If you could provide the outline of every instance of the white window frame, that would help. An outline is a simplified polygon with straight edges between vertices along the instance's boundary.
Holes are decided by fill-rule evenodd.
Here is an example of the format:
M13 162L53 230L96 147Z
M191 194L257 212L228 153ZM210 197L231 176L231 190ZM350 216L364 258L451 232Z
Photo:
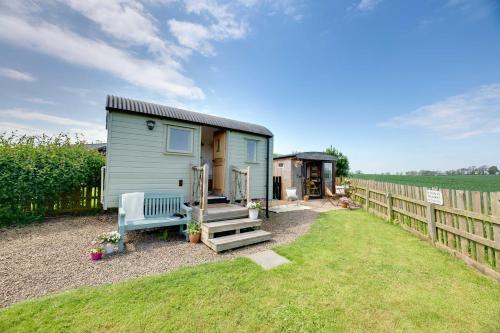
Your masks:
M188 154L193 154L194 140L194 128L189 127L185 127L173 125L167 125L166 147L166 151L169 153ZM185 150L169 149L171 129L173 128L181 130L188 131L191 133L189 145L190 149L189 150Z
M254 139L245 139L245 158L247 163L257 163L258 151L257 153L258 145L258 140ZM248 160L248 146L249 142L255 142L255 153L254 160Z

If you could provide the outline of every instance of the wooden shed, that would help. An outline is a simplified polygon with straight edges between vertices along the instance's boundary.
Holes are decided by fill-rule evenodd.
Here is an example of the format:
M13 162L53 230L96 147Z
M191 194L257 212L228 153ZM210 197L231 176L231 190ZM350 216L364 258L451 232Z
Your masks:
M292 187L297 188L297 192L299 199L303 199L304 195L308 195L312 199L324 197L327 190L335 194L335 183L336 157L322 152L302 152L293 154L279 156L273 158L273 177L276 182L280 182L279 193L274 193L275 198L287 199L286 189Z

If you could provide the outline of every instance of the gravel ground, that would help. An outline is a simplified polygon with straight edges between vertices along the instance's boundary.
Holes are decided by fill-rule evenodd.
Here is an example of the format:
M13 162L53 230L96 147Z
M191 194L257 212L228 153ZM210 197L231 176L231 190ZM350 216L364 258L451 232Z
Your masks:
M182 240L176 234L170 233L168 242L160 240L158 231L127 233L127 250L125 254L116 254L97 262L89 261L88 254L92 239L102 232L116 230L116 215L106 215L87 217L76 217L60 218L29 226L0 229L0 308L23 300L77 287L112 283L130 278L149 275L176 270L180 267L215 261L224 260L257 252L290 242L306 232L317 215L316 211L309 210L276 214L271 213L269 220L263 222L262 229L272 232L274 237L271 241L217 254L203 244L191 244Z

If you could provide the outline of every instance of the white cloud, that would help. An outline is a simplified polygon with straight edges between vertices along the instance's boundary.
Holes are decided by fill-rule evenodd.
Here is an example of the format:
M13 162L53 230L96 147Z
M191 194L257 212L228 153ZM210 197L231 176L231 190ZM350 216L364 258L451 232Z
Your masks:
M78 95L79 96L82 98L87 98L90 94L99 92L96 90L90 89L77 87L63 86L59 88L60 89L67 92Z
M179 21L174 19L170 19L168 23L170 30L173 36L175 36L179 43L184 46L197 51L203 54L208 55L214 55L214 47L207 41L211 38L209 29L204 26L200 24L196 24L191 22Z
M31 98L26 98L26 102L27 101L31 103L39 104L50 105L54 105L58 104L52 101L41 98L35 97L29 97Z
M81 133L86 141L106 140L106 130L104 125L86 121L82 121L64 117L57 116L39 112L27 111L20 109L4 109L0 111L0 119L4 118L9 120L0 121L0 132L9 132L16 131L22 134L27 134L34 135L41 134L54 135L61 132L68 133L72 135ZM13 119L21 120L25 122L31 123L31 125L23 124L12 122ZM46 124L43 126L39 125Z
M358 10L363 11L370 11L374 9L379 4L381 0L361 0L357 6L356 7Z
M180 72L181 68L179 64L157 62L138 58L122 50L112 46L102 41L83 37L71 31L46 22L34 23L14 16L0 15L0 38L7 42L58 58L69 63L103 71L125 80L133 84L160 92L168 95L193 99L204 99L204 92Z
M195 14L199 16L206 16L210 23L205 25L188 21L180 21L172 18L168 22L170 32L177 40L181 45L206 55L215 55L214 48L210 41L222 41L228 39L240 39L245 37L248 31L248 25L244 20L239 21L231 10L228 4L220 4L216 1L212 0L184 0L185 9L188 14Z
M249 31L248 18L250 10L264 5L298 20L302 18L298 4L300 0L243 0L238 1L218 0L55 0L48 1L36 0L20 0L13 2L0 3L0 41L9 43L65 61L71 64L101 71L146 89L158 92L170 98L204 99L204 93L184 71L183 64L194 51L210 57L216 54L215 42L245 38ZM168 21L168 30L173 37L170 41L162 35L163 18L155 17L148 10L153 6L156 13L168 13L171 5L178 5L187 14L182 20L172 18ZM73 22L64 20L71 15L61 11L62 4L68 7L63 10L73 10L94 23L85 27L82 32L75 30ZM91 37L95 35L95 25L107 36L99 38ZM14 76L14 72L10 72L4 75ZM21 78L20 74L27 74L18 72L16 77ZM25 80L30 80L30 76L24 76Z
M0 67L0 76L3 76L11 79L23 81L32 82L36 81L36 78L30 74L25 72L18 71L10 68L6 68L2 67L1 69Z
M423 106L408 114L395 117L386 122L379 124L385 127L408 128L418 128L432 130L447 138L454 139L458 139L487 134L500 133L500 84L493 84L483 86L479 88L460 95L453 96L433 104Z
M42 113L29 111L25 111L21 109L5 109L0 111L0 116L6 117L10 119L14 118L17 119L31 121L38 121L52 124L56 125L67 126L90 127L99 126L97 124L85 121L81 121L63 117Z
M276 11L280 12L298 22L302 20L303 18L303 14L301 13L300 4L295 0L273 0L269 2L274 11Z
M151 52L157 53L169 59L173 56L184 58L191 53L185 49L170 43L161 38L157 24L156 19L151 15L145 11L143 6L139 1L133 0L70 0L67 4L73 9L94 22L98 24L102 31L113 37L130 45L147 46Z

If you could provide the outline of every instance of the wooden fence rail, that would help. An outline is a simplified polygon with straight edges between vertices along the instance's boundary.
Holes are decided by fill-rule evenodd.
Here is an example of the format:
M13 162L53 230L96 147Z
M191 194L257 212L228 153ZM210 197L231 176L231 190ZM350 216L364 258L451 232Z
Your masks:
M448 251L480 271L500 281L500 192L486 192L440 189L433 189L441 192L443 199L443 205L428 203L426 198L427 188L359 179L350 179L352 199L370 212L399 225L408 231L423 239L428 240L438 248Z
M62 195L60 199L54 202L48 203L48 209L46 212L46 216L54 216L66 214L76 214L90 212L96 212L101 210L102 206L100 202L101 190L99 186L89 186L87 187L83 187L76 191L75 192Z

